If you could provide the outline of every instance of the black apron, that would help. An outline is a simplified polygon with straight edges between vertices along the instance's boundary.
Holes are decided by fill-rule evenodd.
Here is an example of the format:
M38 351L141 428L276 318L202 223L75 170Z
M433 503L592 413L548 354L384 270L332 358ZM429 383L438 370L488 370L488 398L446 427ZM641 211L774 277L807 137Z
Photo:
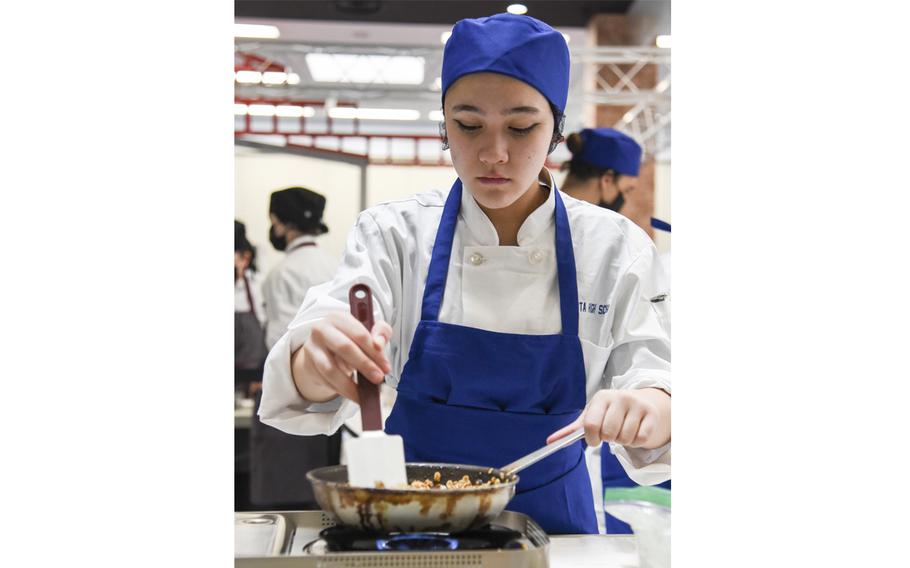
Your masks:
M318 509L311 485L305 477L311 469L340 464L341 431L331 436L319 435L311 436L291 435L262 423L257 417L262 393L258 391L251 426L251 483L250 500L252 504L265 510L303 510Z
M265 332L256 314L255 306L247 276L243 273L243 279L250 308L248 312L241 312L235 311L234 331L235 335L235 370L243 374L249 374L250 372L261 371L268 352L265 343ZM261 379L261 372L257 379Z
M318 509L311 485L305 477L311 469L340 464L341 431L331 436L320 435L306 436L289 434L262 423L257 416L262 396L260 390L257 394L251 427L251 483L250 500L253 505L269 510L301 510ZM286 252L305 246L315 246L314 242L299 244Z

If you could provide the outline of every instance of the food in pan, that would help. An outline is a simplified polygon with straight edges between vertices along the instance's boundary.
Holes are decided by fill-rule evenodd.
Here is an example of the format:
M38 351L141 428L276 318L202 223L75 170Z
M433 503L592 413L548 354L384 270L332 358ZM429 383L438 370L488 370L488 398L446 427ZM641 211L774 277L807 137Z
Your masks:
M501 472L497 475L492 475L494 469L490 468L487 473L490 477L486 480L481 478L471 479L469 475L465 474L460 479L454 480L447 480L444 484L442 481L442 475L440 471L435 472L432 479L416 480L412 480L408 487L412 489L436 489L440 490L490 486L499 484L503 482L505 478L505 474Z
M514 480L514 475L507 480L505 472L499 472L494 475L494 468L489 468L486 473L488 477L485 481L482 477L477 477L472 480L469 475L465 474L459 479L451 479L443 482L441 470L434 472L433 477L424 479L416 479L409 482L408 486L404 487L396 487L396 489L438 490L457 489L494 486L504 482ZM387 487L381 482L375 482L375 489L384 489Z

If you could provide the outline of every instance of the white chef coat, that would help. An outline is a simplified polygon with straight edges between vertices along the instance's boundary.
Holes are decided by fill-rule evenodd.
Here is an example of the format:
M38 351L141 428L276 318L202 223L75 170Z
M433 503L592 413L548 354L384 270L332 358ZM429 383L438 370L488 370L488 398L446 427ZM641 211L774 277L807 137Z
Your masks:
M670 252L669 250L659 254L659 259L665 280L662 287L665 289L668 295L665 300L667 304L660 314L665 317L662 322L666 328L669 336L671 333L671 321L669 316L670 312L671 266L671 261Z
M309 403L298 394L291 375L290 356L305 342L314 323L330 311L348 311L348 290L355 282L371 286L376 320L384 320L392 325L393 334L387 350L392 369L385 382L395 388L401 375L421 313L423 291L437 229L449 190L437 190L381 204L362 212L349 236L342 262L332 281L311 289L285 335L274 345L265 364L264 391L259 414L262 421L286 432L307 435L334 432L358 410L356 404L340 397L327 403ZM614 212L561 194L567 211L575 255L579 305L579 331L587 377L587 398L602 388L629 389L656 387L671 391L669 334L662 322L666 302L654 303L649 300L665 292L659 284L665 281L653 241L630 220ZM439 321L494 331L527 334L553 334L561 331L555 252L555 192L525 220L518 233L518 246L500 246L496 229L468 191L464 190L457 224ZM653 450L615 446L615 452L631 478L641 484L657 484L670 478L670 444ZM545 169L540 175L544 185L552 184L552 175ZM599 461L593 465L599 480Z
M264 301L262 295L262 278L258 272L247 269L245 273L250 286L250 295L253 299L255 307L255 313L261 325L265 325L266 317L265 312ZM240 312L245 313L250 311L250 304L243 278L235 280L235 312Z
M270 271L263 286L267 322L266 327L266 345L271 349L287 330L289 323L293 320L310 288L328 281L333 277L338 261L317 245L300 246L309 243L317 243L317 238L309 234L297 238L287 244L285 255L281 262Z

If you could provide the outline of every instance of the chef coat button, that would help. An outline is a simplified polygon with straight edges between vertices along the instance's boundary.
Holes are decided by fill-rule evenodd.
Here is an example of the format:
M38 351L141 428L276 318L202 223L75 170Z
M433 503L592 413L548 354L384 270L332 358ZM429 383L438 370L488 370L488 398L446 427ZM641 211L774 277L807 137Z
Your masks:
M531 264L537 264L541 262L544 258L544 254L541 250L536 250L529 255L529 260Z
M485 261L484 257L480 254L478 253L474 253L469 257L469 261L474 265L479 265Z

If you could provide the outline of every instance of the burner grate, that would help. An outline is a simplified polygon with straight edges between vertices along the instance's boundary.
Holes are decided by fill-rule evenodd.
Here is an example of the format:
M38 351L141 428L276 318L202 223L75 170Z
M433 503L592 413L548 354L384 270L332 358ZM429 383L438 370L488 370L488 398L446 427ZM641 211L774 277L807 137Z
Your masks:
M319 535L325 543L326 552L357 552L416 551L421 552L455 550L521 550L527 548L527 542L520 532L501 526L490 525L480 529L458 533L387 533L371 532L343 526L330 527L322 530Z

